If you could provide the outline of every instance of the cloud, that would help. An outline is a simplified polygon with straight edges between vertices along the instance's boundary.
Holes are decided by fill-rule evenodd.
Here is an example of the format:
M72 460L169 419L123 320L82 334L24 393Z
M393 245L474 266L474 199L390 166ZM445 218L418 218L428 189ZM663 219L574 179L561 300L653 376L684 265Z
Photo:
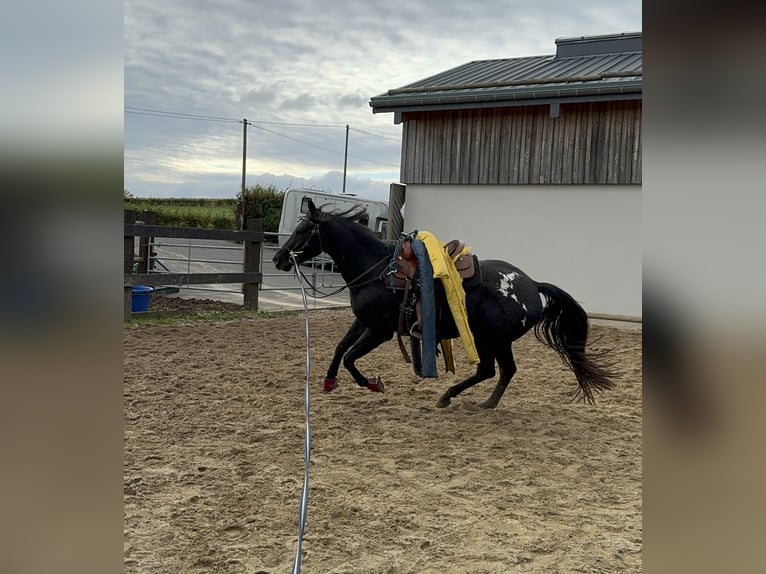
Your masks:
M282 111L296 111L294 110L302 111L310 109L317 105L317 99L313 94L306 92L283 99L278 109Z
M277 190L283 191L289 188L302 188L313 189L335 193L341 193L343 189L343 173L339 171L333 171L313 177L302 178L287 174L277 175L269 173L263 173L253 177L253 183L248 185L259 184L265 186L273 185ZM352 193L361 197L388 201L391 181L381 180L371 180L367 178L360 178L347 175L345 193Z
M367 106L370 98L358 92L354 93L343 94L337 99L337 103L340 108L357 108Z
M287 169L295 178L312 178L342 169L346 123L356 130L349 137L349 170L374 178L379 174L398 174L401 126L394 124L392 114L371 114L369 98L470 61L554 53L556 37L637 30L641 27L641 0L585 0L579 3L551 0L532 2L493 0L471 5L455 0L391 0L386 6L386 17L369 4L286 0L256 4L247 0L125 0L125 72L124 77L125 105L223 118L268 122L249 129L248 164L254 172L281 173ZM242 151L242 125L125 114L126 180L147 181L166 168L165 181L192 180L196 168L202 174L217 172L236 179ZM313 128L309 126L340 126L336 128Z
M278 88L274 86L269 86L267 87L255 88L250 90L250 91L239 99L241 103L247 106L252 106L256 108L261 107L268 107L275 102L277 98Z
M198 174L192 179L181 181L125 181L125 188L138 197L181 197L204 198L235 198L241 189L241 177L233 175L225 177ZM265 187L273 186L281 192L291 187L313 189L337 193L341 193L343 188L343 175L341 171L332 171L309 177L300 177L286 173L278 174L267 172L249 175L246 181L246 186L260 185ZM391 180L377 180L346 175L346 193L353 193L357 196L388 201Z

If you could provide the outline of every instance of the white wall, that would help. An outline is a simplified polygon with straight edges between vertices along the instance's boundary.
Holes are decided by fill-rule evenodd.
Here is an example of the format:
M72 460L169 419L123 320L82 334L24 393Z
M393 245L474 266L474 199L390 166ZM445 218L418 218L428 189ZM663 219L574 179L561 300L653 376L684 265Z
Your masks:
M519 267L536 280L555 284L569 293L584 306L587 312L641 317L642 264L641 239L641 187L633 185L576 186L572 185L501 186L465 185L409 185L407 185L404 231L421 230L429 231L444 242L456 238L462 238L479 258L505 260Z

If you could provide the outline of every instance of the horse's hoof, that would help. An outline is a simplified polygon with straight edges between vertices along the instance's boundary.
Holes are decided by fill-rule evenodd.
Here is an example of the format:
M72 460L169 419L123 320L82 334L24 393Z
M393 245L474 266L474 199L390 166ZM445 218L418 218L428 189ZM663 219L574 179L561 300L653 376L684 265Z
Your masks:
M328 393L332 391L338 387L337 379L333 377L334 378L326 378L323 383L323 392Z
M436 406L439 408L444 408L450 405L451 399L448 397L442 397L437 401Z
M384 385L380 377L369 378L368 381L367 388L373 392L377 392L384 393L385 389Z
M494 409L496 406L496 402L495 404L488 402L490 401L486 401L475 405L480 409Z

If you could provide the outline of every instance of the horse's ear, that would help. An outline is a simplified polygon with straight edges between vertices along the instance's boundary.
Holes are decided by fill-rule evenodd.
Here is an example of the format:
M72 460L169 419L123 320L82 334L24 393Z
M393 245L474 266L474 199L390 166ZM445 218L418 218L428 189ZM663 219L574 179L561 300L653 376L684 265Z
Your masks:
M312 199L308 198L307 201L308 212L311 219L315 218L317 211L316 207Z

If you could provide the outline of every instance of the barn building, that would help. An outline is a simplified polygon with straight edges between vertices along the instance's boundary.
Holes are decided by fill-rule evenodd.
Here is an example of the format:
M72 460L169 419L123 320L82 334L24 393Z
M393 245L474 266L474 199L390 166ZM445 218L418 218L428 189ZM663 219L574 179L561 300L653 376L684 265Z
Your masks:
M396 204L405 204L403 230L427 230L444 240L461 237L479 257L503 259L517 265L538 281L554 283L571 293L591 315L633 319L641 318L641 202L642 32L556 39L556 54L470 62L371 98L372 113L394 113L394 123L403 125L400 182L391 186L392 216L396 215Z

